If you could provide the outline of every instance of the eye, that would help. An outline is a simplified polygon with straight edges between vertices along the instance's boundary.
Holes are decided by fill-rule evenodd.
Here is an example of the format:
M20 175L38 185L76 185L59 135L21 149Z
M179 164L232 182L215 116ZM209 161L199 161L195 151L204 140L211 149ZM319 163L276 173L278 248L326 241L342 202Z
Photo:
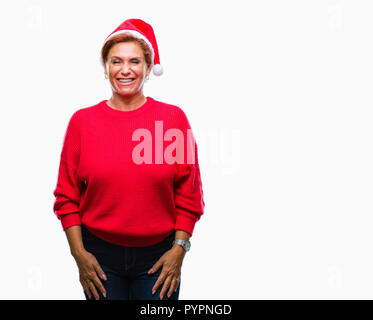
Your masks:
M136 64L140 63L139 62L138 60L133 60L132 62Z
M119 61L113 61L113 64L119 63Z

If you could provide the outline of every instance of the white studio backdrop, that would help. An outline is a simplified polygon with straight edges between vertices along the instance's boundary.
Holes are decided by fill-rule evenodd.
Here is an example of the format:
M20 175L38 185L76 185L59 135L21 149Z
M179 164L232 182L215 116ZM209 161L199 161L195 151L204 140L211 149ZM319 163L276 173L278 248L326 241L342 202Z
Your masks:
M191 250L185 257L182 272L180 299L372 299L373 273L372 243L373 175L373 97L372 2L359 0L261 1L109 1L9 1L0 3L1 69L0 147L1 253L0 273L2 277L0 299L84 299L76 264L70 253L66 237L52 209L63 137L70 117L78 109L90 106L110 97L111 91L98 59L103 39L127 18L140 18L150 23L155 30L164 74L160 77L151 76L144 89L144 95L181 107L188 116L197 141L206 208L194 231Z

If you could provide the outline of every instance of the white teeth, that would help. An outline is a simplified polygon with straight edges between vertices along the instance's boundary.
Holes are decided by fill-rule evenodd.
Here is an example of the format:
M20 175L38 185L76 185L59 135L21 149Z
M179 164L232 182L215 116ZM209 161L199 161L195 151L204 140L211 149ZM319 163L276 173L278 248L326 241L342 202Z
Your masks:
M121 82L126 83L128 82L131 82L135 79L120 79L117 81Z

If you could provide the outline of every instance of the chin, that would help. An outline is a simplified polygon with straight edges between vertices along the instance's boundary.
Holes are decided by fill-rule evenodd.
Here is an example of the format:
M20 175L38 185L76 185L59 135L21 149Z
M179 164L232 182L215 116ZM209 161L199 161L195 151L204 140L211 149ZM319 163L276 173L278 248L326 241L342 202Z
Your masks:
M118 95L125 97L128 97L133 96L139 92L138 90L134 89L132 90L120 90L116 91Z

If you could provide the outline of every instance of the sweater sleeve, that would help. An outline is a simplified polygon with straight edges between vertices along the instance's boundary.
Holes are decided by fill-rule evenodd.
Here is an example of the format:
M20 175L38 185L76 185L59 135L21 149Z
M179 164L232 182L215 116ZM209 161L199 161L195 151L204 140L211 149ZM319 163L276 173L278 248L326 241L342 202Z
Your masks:
M176 163L177 173L174 182L174 187L176 219L175 229L186 231L192 235L196 223L200 218L204 212L205 205L198 159L198 153L197 144L193 135L190 124L184 112L182 112L183 124L182 122L183 131L187 138L185 139L184 156L185 160L184 163Z
M76 111L70 119L65 134L60 159L57 184L53 193L55 197L55 201L53 206L53 210L57 217L61 222L63 230L74 225L81 225L79 203L80 205L80 190L78 184L76 175L80 157L80 137L77 113Z

